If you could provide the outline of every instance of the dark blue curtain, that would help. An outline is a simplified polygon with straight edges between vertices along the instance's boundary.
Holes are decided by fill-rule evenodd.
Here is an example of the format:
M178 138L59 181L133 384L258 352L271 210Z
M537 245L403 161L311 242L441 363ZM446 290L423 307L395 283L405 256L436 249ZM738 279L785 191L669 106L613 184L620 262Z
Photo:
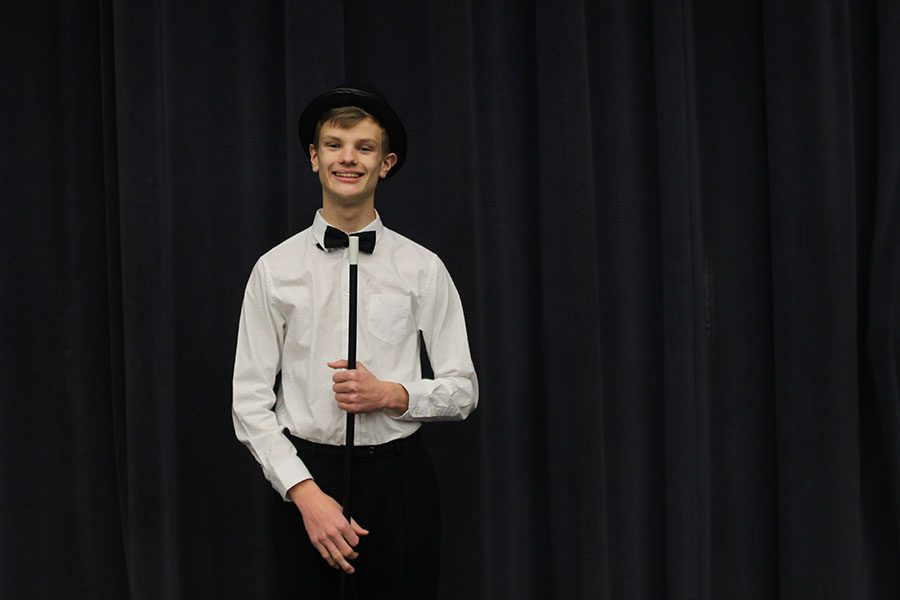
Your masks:
M441 254L462 294L483 397L468 422L425 426L443 492L443 589L445 599L883 599L900 597L900 24L900 5L893 1L657 0L436 2L96 1L36 3L17 0L0 7L3 84L0 88L2 291L0 449L0 598L275 599L269 508L272 492L249 453L234 440L230 420L231 372L238 313L246 277L257 256L310 223L321 195L296 138L296 117L311 97L342 80L368 81L384 91L407 123L411 152L402 176L380 184L376 202L386 224Z

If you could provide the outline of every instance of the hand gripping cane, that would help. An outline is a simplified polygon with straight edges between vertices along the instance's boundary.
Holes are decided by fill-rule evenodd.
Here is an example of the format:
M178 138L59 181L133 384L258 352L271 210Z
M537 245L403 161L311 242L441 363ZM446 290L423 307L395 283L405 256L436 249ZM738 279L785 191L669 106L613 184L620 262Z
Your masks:
M357 314L357 293L359 240L359 236L349 236L349 245L348 249L349 261L349 309L347 370L356 370ZM352 476L352 459L355 431L355 415L349 411L346 416L346 433L345 442L344 465L343 513L349 524L351 522ZM341 600L346 598L348 583L348 576L347 572L342 572L340 584L340 596Z

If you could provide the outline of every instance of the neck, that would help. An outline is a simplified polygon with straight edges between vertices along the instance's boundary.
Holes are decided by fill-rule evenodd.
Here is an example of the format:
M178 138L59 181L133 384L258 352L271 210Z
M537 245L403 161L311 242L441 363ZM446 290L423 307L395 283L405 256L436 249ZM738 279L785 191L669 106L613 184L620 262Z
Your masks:
M337 204L324 199L322 215L326 222L335 227L347 233L359 231L375 219L374 198L362 204L344 205Z

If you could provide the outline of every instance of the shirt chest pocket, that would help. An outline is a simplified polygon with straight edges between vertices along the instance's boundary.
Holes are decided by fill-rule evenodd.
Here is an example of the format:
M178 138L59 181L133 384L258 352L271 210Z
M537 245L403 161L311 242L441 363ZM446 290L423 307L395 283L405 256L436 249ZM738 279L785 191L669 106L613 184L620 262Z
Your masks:
M373 294L368 297L367 316L367 327L369 332L384 343L392 343L408 334L411 324L411 304L409 296L397 294Z

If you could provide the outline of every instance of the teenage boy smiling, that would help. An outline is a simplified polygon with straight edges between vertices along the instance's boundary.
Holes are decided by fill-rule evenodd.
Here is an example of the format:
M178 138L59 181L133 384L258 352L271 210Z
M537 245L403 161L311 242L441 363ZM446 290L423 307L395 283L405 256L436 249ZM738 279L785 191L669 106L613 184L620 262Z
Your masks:
M397 161L396 153L383 153L382 129L371 117L365 117L352 127L343 128L333 122L321 123L317 143L310 144L309 153L313 172L318 172L323 192L323 210L326 221L331 222L328 217L339 208L345 209L342 214L361 219L360 223L343 223L350 229L345 229L336 223L339 229L356 232L374 219L374 192L379 179L384 178Z
M253 269L244 296L235 361L233 411L236 435L250 450L279 495L275 517L275 538L283 598L336 598L339 569L351 574L351 595L360 598L436 598L439 563L439 503L434 472L417 430L423 421L465 419L478 403L478 384L469 351L461 301L450 277L438 256L384 226L374 206L377 182L398 173L406 156L406 131L383 95L373 89L343 85L326 92L311 102L299 119L300 138L322 187L322 205L311 226L263 255ZM360 235L357 369L347 371L347 234ZM342 488L345 414L357 414L354 466L354 521L347 523L337 499ZM435 378L423 380L419 360L419 330L429 352Z

